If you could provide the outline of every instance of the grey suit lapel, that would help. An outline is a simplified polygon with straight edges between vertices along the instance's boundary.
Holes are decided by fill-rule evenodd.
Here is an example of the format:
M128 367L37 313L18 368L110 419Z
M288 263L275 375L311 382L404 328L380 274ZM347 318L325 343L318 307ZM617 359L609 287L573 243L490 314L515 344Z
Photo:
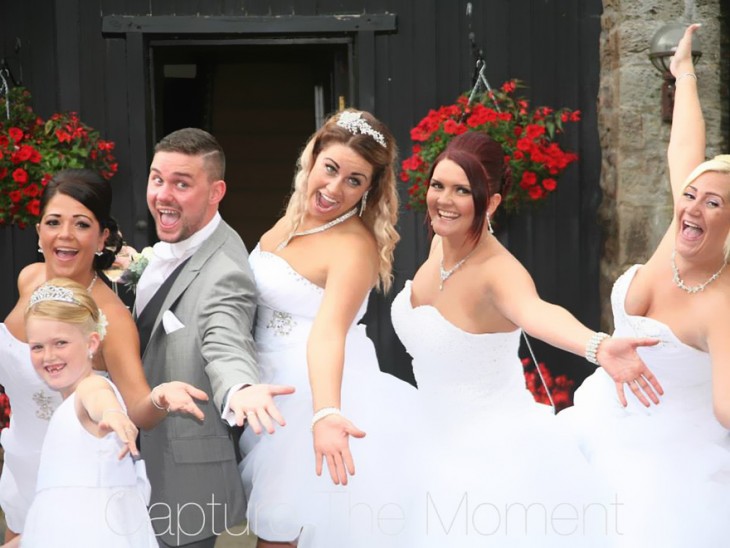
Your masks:
M221 220L220 224L213 233L191 257L184 266L167 295L160 309L151 332L150 341L151 342L159 328L164 312L168 310L185 291L198 275L201 269L213 254L217 250L222 246L226 239L227 235L228 226L225 222ZM148 343L145 354L151 345Z

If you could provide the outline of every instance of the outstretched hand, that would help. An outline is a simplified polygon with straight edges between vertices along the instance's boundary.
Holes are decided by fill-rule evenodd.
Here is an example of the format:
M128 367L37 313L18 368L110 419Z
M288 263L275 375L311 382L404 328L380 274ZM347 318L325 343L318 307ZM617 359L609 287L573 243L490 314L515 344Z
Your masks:
M209 396L203 391L187 383L179 381L171 381L159 385L153 389L151 396L156 405L167 410L169 412L174 412L188 414L202 421L204 418L204 414L194 400L207 401Z
M140 454L136 446L136 442L138 431L136 425L132 422L124 411L120 409L112 408L104 411L101 419L98 423L99 430L103 435L114 432L124 444L122 449L119 454L120 461L127 453L131 453L135 457Z
M653 346L659 343L659 339L642 338L608 337L599 345L597 359L603 368L615 382L619 400L625 408L628 404L624 391L624 383L628 386L643 405L649 407L649 400L655 404L659 404L659 395L663 395L663 389L658 381L642 360L636 351L639 346Z
M314 425L313 436L317 475L321 476L323 469L323 461L326 460L328 469L334 485L347 485L349 476L355 475L355 465L349 446L349 437L361 438L365 437L366 433L355 426L352 422L340 415L331 415L320 420Z
M248 385L232 394L229 400L229 408L234 412L237 425L242 427L245 419L257 435L263 432L262 425L270 435L275 431L273 420L281 426L285 426L286 422L274 402L274 397L280 395L287 395L296 391L293 386L262 384Z
M695 31L700 28L701 24L691 24L686 29L683 36L680 40L672 57L670 63L670 70L673 76L676 78L687 72L693 72L692 47L692 36Z

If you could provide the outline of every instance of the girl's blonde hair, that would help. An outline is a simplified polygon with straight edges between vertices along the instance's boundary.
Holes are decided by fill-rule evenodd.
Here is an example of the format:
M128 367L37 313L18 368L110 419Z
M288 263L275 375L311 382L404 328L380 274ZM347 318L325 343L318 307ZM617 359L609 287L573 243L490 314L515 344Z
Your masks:
M24 317L26 321L31 318L50 319L79 326L87 334L98 332L100 313L98 306L83 286L67 278L54 278L44 283L33 292L30 303L25 312Z
M367 197L366 206L361 218L363 222L375 238L379 253L379 274L377 287L387 292L392 284L392 271L394 248L400 237L395 229L398 212L398 197L396 186L397 147L394 139L388 128L368 112L348 109L330 117L319 130L314 133L305 146L297 162L297 170L294 178L293 191L287 206L285 217L289 222L290 235L295 233L303 218L306 207L307 184L309 175L320 152L332 144L346 145L368 162L373 167L372 182ZM337 123L343 112L359 114L361 119L380 137L374 137L372 133L353 132Z
M701 163L691 172L685 181L684 188L685 189L701 175L707 172L718 172L730 175L730 154L725 154L723 155L718 155L711 159ZM725 240L724 249L724 255L727 262L730 258L730 232Z

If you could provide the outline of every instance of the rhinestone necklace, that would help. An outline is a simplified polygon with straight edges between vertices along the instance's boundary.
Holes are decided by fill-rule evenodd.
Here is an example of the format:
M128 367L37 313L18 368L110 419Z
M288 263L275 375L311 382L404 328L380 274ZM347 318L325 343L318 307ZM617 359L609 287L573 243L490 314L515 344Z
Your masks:
M676 261L676 250L673 250L671 258L671 262L673 273L673 281L676 286L688 293L693 294L704 290L706 286L718 278L728 264L724 262L720 269L711 276L708 280L701 284L694 286L687 286L680 276Z
M359 208L355 207L355 208L332 220L323 225L314 228L299 232L296 232L290 235L275 248L279 251L288 245L291 240L296 237L309 235L322 232L327 230L347 220L357 214Z
M439 291L443 290L444 283L465 263L476 250L479 246L475 246L466 256L455 264L451 269L447 270L444 269L443 256L440 263L440 280Z

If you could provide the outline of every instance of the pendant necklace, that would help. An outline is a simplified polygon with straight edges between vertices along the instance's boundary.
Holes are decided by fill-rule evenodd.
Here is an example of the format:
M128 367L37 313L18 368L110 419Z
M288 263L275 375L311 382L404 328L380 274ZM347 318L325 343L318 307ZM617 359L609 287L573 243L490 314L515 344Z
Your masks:
M479 246L477 245L462 259L455 264L451 269L445 271L444 266L443 257L441 258L440 267L440 281L439 290L442 291L444 284L471 256L476 250Z
M673 281L677 287L691 294L703 291L706 286L718 278L728 264L724 262L720 269L711 276L708 280L701 284L694 286L687 286L679 274L679 270L676 264L676 250L673 250L671 258L671 262L673 273Z
M323 225L314 228L299 232L296 232L290 235L276 247L276 251L279 251L288 245L291 240L296 237L309 235L322 232L327 230L347 220L357 214L359 208L355 207L355 208L332 220Z

